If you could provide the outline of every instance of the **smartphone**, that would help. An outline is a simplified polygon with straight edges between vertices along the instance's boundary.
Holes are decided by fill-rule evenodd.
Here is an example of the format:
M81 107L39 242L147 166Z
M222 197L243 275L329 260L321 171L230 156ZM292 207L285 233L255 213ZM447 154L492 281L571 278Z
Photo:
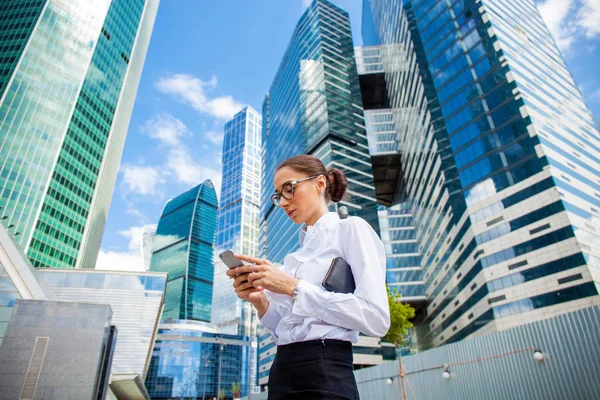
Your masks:
M228 268L233 269L237 267L243 266L244 264L242 261L235 257L233 251L231 250L226 250L226 251L220 254L219 253L219 258L223 261Z

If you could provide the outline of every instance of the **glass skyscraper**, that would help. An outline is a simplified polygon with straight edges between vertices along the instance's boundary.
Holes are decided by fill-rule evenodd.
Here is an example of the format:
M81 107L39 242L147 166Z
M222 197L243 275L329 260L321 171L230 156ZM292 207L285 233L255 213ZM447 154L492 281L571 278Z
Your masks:
M592 117L532 0L483 0L479 1L413 0L364 0L363 35L365 44L381 47L389 108L401 110L401 119L417 121L412 129L400 129L402 183L414 217L427 303L425 324L427 333L419 338L422 346L450 343L474 335L504 329L600 303L598 294L600 243L600 137Z
M150 267L150 262L151 262L154 240L156 235L157 227L156 223L151 225L146 225L142 227L141 238L141 246L140 253L143 261L143 265L144 271L148 271Z
M222 185L215 246L217 255L228 249L252 256L258 256L258 238L260 205L261 138L262 116L250 107L246 107L234 116L232 120L225 124L222 158ZM227 267L215 256L214 285L211 322L219 327L222 333L249 335L252 306L248 303L239 300L233 289L231 281L226 275Z
M259 231L261 160L261 140L262 116L250 107L246 107L235 115L232 120L225 124L222 158L222 184L215 245L216 255L228 249L252 256L258 256L258 235ZM226 275L227 267L219 258L215 256L213 295L211 323L217 326L220 333L232 335L250 336L253 349L251 353L252 363L242 364L242 368L249 372L251 391L255 391L257 380L257 350L256 329L258 318L251 304L239 299L235 293L230 280Z
M295 155L308 154L320 158L327 168L335 167L345 172L348 179L348 196L338 203L346 206L350 215L360 216L370 223L378 233L379 227L375 191L358 76L356 68L349 18L347 13L326 0L314 0L300 18L263 104L262 164L260 254L274 263L282 263L285 256L299 247L298 232L301 228L288 218L284 212L273 206L269 198L273 191L273 179L277 165L285 159ZM259 339L259 385L265 385L276 348L268 333L261 328ZM356 357L368 363L383 361L378 342L361 336L362 346L355 349L357 354L364 353L375 357ZM330 208L337 210L339 204L333 204Z
M284 257L299 247L297 232L301 228L273 205L268 197L274 192L273 179L277 165L285 159L298 154L309 154L320 158L327 167L337 167L344 171L348 179L348 198L338 204L348 206L349 214L364 217L379 233L374 185L359 86L348 14L326 0L314 0L298 22L263 106L263 137L261 203L261 254L273 262L282 262Z
M94 268L132 109L158 5L158 0L36 0L30 1L8 0L0 3L0 161L0 219L36 267Z
M415 120L407 117L406 110L390 108L386 85L382 58L384 54L398 49L392 47L387 48L374 46L355 48L356 61L358 70L370 152L372 162L378 206L378 211L381 235L386 251L386 284L401 295L403 301L418 309L425 303L425 292L414 219L411 204L407 201L402 181L401 158L403 150L400 132L407 129L415 129Z
M165 299L165 304L162 319L186 319L210 322L213 289L213 268L214 246L218 204L215 190L211 181L207 181L174 198L166 204L157 227L150 267L150 271L167 272L168 276Z

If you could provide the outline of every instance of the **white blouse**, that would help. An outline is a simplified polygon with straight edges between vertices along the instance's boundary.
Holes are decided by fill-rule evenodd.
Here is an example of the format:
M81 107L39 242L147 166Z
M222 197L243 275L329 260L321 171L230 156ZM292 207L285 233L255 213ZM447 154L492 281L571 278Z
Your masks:
M283 270L290 275L301 278L295 303L293 305L291 296L265 291L270 304L268 310L261 319L262 324L270 331L276 344L280 345L317 339L334 339L357 342L359 332L369 336L381 337L386 334L390 324L389 307L385 283L386 258L383 243L370 225L362 218L350 216L342 221L335 212L329 212L321 217L313 226L307 226L305 231L300 231L300 249L286 256L284 260ZM351 267L356 285L356 291L350 294L328 292L321 284L334 257L342 257Z

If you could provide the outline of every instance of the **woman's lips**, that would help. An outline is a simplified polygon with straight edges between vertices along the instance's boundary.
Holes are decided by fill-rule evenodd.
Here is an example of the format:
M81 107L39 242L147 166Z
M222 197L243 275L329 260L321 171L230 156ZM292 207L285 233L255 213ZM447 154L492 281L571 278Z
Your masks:
M289 212L288 211L288 215L291 219L292 218L296 215L296 210L294 210Z

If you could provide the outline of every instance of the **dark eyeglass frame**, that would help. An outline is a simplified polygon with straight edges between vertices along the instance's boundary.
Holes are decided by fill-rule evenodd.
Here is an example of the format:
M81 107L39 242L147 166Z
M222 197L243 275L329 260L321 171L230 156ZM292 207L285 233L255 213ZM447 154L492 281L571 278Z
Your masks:
M286 182L282 187L278 194L277 191L269 197L275 206L280 207L280 201L281 197L287 200L292 200L294 196L294 186L295 186L303 182L311 180L319 177L323 175L319 175L315 176L309 177L303 179ZM291 192L291 197L287 198L283 193L287 186Z

